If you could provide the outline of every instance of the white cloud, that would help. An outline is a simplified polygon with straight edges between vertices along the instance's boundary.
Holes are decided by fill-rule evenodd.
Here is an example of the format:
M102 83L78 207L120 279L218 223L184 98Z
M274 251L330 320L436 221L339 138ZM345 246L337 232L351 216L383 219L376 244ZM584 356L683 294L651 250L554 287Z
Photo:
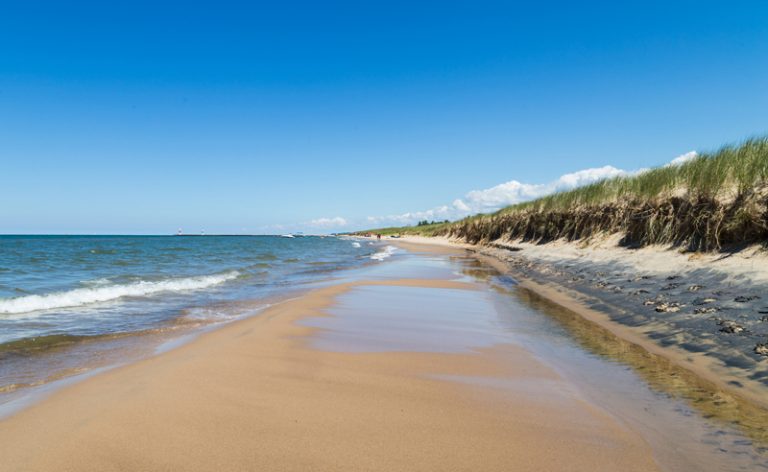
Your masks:
M550 194L579 187L605 179L625 175L635 175L648 169L628 171L607 165L602 167L586 169L563 175L551 182L542 184L530 184L512 180L487 189L470 191L462 198L456 199L449 205L445 205L422 211L411 212L395 215L367 217L368 223L375 225L409 225L421 220L454 220L478 213L493 212L506 206L531 200ZM677 165L699 156L694 150L672 160L668 165Z
M675 158L666 165L671 166L680 165L697 157L698 157L698 153L695 151L690 151Z
M348 225L347 220L341 217L337 216L332 218L320 218L312 220L306 224L310 226L318 228L329 228L340 227Z
M546 184L526 184L513 180L488 189L470 191L464 198L454 201L454 207L458 210L476 213L481 212L494 211L505 206L533 199L559 191L566 190L598 181L603 179L627 174L627 172L611 166L606 166L599 168L587 169L572 173L566 174L554 181Z
M452 204L457 210L462 211L471 211L471 208L460 199L456 199Z

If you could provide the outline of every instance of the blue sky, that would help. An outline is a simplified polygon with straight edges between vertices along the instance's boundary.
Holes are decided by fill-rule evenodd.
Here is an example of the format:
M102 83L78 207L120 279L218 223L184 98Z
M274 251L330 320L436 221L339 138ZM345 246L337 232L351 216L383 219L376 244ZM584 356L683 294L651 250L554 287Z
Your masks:
M768 68L768 5L763 2L370 2L129 2L28 2L3 5L0 31L0 233L171 233L180 227L189 232L238 232L331 231L363 227L375 221L451 205L470 191L488 189L510 181L551 187L562 175L607 166L626 171L661 164L691 150L703 151L766 132Z

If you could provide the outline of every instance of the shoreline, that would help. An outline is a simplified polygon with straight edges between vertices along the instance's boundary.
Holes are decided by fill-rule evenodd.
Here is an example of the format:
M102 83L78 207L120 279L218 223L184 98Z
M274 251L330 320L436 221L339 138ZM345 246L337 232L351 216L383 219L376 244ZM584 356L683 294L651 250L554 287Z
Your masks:
M709 382L728 393L751 403L768 412L768 364L768 358L754 357L761 373L765 371L762 381L756 381L746 378L740 369L726 366L705 354L683 350L673 343L663 345L635 326L615 320L633 316L637 307L629 303L617 303L615 298L608 301L602 292L584 290L579 284L566 285L565 281L575 273L560 268L552 268L552 262L564 256L573 263L567 267L572 271L575 266L587 267L594 262L590 260L592 248L576 248L576 244L562 244L539 245L514 242L489 246L475 245L440 237L402 236L386 241L395 245L421 247L433 246L460 249L472 252L501 272L513 276L520 285L624 339L643 348L649 352L663 357ZM768 283L768 260L765 266L753 263L744 268L737 262L730 262L723 270L741 280L749 276L757 283ZM663 249L649 248L646 253L657 252L656 257L669 258L678 264L688 257ZM637 256L631 263L639 273L653 269L664 275L664 268L658 268L656 259L646 267L639 264ZM630 251L622 248L612 248L607 250L611 257L618 253L620 258L627 259L620 251ZM621 316L610 317L609 310L621 311ZM763 254L753 254L749 256L768 259ZM694 261L699 267L707 262ZM601 260L599 270L604 267ZM654 329L663 328L655 324Z
M227 324L173 350L83 380L0 422L0 448L6 465L31 470L105 470L171 467L187 470L234 469L271 466L289 470L353 468L371 470L406 468L480 467L486 470L505 470L522 462L532 469L539 468L657 470L647 443L637 434L596 406L554 387L564 380L521 348L502 344L465 353L392 351L339 352L313 347L312 340L328 329L303 325L300 320L338 317L329 311L339 303L338 297L363 288L457 291L473 297L479 286L468 282L434 279L403 279L399 280L366 280L331 285L265 310L261 315ZM547 392L544 397L446 380L450 378L505 378ZM551 454L562 448L569 453Z
M112 266L94 271L93 277L85 270L73 285L63 282L58 290L27 290L25 295L14 298L2 298L8 309L17 300L35 302L39 305L50 302L47 296L52 295L58 304L71 294L85 298L72 300L73 306L38 310L17 314L2 314L4 340L0 344L0 416L15 410L14 404L25 403L28 396L39 396L37 390L52 391L66 379L81 376L95 369L107 368L153 355L155 346L253 314L271 304L300 294L346 272L378 263L366 257L378 251L377 246L352 247L350 243L333 237L319 245L310 245L326 238L305 237L294 243L266 236L257 240L251 237L229 239L221 248L229 265L210 267L206 264L192 269L180 264L190 251L200 251L200 245L169 242L173 237L149 237L162 242L160 254L154 254L155 246L140 242L141 253L153 254L170 264L167 259L180 266L175 276L170 269L157 270L151 256L132 276L107 276ZM85 254L97 259L121 257L123 251L135 250L133 239L118 236L99 238L86 244ZM186 286L182 283L236 273L240 275L206 287ZM48 237L68 251L81 242L81 237L62 238ZM168 290L147 294L121 295L127 289L146 286L151 289L164 288ZM318 261L306 256L314 246L325 249L316 253ZM117 292L115 299L99 300L111 292ZM207 262L211 255L204 252L200 259ZM28 238L24 237L19 244L29 244ZM95 294L96 300L87 299Z
M494 470L741 470L768 465L768 437L739 430L716 410L686 411L674 389L684 386L701 395L682 370L571 312L502 276L486 257L454 246L421 245L391 252L391 258L320 285L298 297L267 308L261 314L216 327L173 349L71 383L0 422L0 452L11 470L209 470L213 468L235 470L273 469L294 470L444 470L452 468Z

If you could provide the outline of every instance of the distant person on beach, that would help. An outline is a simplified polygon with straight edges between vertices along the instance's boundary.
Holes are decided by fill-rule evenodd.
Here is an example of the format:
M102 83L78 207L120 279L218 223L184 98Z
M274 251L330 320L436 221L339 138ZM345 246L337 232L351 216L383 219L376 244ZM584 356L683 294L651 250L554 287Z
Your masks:
M377 240L381 240L381 234L377 234L376 237L377 235Z

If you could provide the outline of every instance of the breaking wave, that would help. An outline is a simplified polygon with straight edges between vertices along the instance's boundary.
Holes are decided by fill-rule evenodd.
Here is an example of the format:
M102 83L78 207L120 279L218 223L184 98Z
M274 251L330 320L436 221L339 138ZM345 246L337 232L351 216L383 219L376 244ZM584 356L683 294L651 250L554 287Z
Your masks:
M394 246L388 245L383 250L371 255L370 259L382 261L389 257L397 250Z
M106 286L102 285L40 295L30 295L7 299L0 299L0 314L17 314L43 310L75 307L132 296L145 296L165 292L175 292L197 290L208 288L238 277L240 273L235 271L220 274L182 278L176 278L159 281L140 281L128 284Z

